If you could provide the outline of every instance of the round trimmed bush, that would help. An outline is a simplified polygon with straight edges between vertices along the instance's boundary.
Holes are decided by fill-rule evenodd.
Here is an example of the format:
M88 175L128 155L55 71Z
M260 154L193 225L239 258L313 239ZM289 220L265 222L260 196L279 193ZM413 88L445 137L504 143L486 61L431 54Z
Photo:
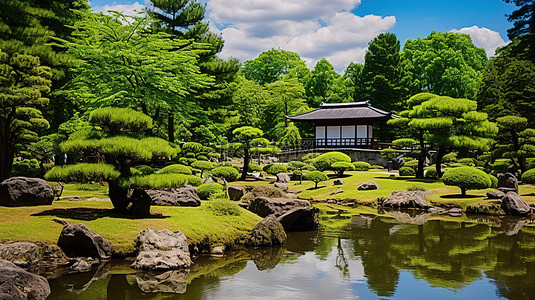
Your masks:
M429 178L438 178L438 174L435 166L430 166L425 168L424 169L424 177Z
M535 184L535 169L531 169L524 172L521 177L522 183L527 184Z
M314 161L315 166L318 170L322 171L330 169L332 164L336 162L351 162L351 158L347 155L341 152L332 151L334 152L329 152L319 155Z
M227 182L235 181L237 180L239 176L239 172L233 167L215 167L211 172L213 176L224 179Z
M315 184L315 188L317 188L318 184L318 183L323 181L328 180L328 178L326 174L320 171L313 171L306 174L306 179L314 182Z
M442 157L442 162L445 163L451 163L456 162L457 154L456 152L452 152L447 154Z
M413 168L404 166L399 169L399 175L402 176L415 176L416 172Z
M201 200L207 200L212 194L224 192L224 186L218 183L213 182L211 183L206 183L202 184L197 187L197 192Z
M208 161L208 157L203 155L200 155L196 157L198 160L203 161Z
M371 169L377 169L381 170L385 168L384 167L379 165L373 165L372 164Z
M355 166L351 163L347 162L336 162L331 165L331 169L333 169L336 173L338 177L341 177L345 171L351 171L355 170Z
M357 161L352 164L354 165L356 170L359 171L367 171L372 167L371 164L367 163L368 162Z
M405 161L404 167L408 167L412 168L416 173L418 166L418 160L414 159L416 160Z
M167 174L171 173L176 174L182 174L191 175L192 173L192 171L190 167L180 164L174 164L165 167L161 169L156 173L161 174Z
M262 171L262 167L259 165L255 163L253 163L251 162L248 167L248 171L251 172L260 172Z
M466 195L466 190L483 189L489 188L492 183L487 173L474 167L460 167L447 170L442 177L444 184L459 187L463 196Z
M313 160L317 158L317 157L321 155L320 153L309 153L307 154L302 157L302 161Z
M472 167L476 165L475 160L471 158L461 158L463 159L458 159L457 162L466 166L470 166Z
M511 162L509 159L496 159L496 161L495 162L491 164L492 169L497 173L503 173L507 172L507 169Z
M272 164L274 165L269 165L268 167L264 169L268 174L275 175L279 173L286 173L288 170L286 165L278 164Z
M215 166L212 162L200 160L199 160L192 163L191 166L192 167L196 169L203 170L201 171L209 170L213 169Z
M144 175L149 175L155 173L155 169L147 165L137 165L139 166L135 166L135 170L136 169L142 173Z
M491 186L489 187L493 188L497 188L498 186L498 180L496 176L492 175L489 174L489 177L491 181Z

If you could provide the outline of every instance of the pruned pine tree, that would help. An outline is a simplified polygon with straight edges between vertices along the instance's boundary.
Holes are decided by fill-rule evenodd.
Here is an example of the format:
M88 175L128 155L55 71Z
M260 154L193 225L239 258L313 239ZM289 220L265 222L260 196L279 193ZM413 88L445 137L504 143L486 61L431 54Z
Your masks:
M66 153L80 157L95 156L99 158L98 162L86 164L92 166L81 168L78 163L74 165L56 166L45 175L46 179L56 181L107 181L109 185L109 195L114 207L118 212L130 214L145 215L149 213L150 203L134 203L128 192L132 189L175 187L188 183L189 175L177 174L164 174L136 175L131 172L134 166L144 164L158 158L170 158L177 155L177 149L168 142L162 139L154 137L144 137L143 132L152 127L152 121L150 117L140 112L124 108L99 108L90 113L89 121L94 127L82 132L72 134L68 140L60 144L61 149Z
M254 146L254 141L260 142L259 138L263 137L263 130L249 126L244 126L236 129L232 132L235 139L240 142L239 144L240 148L242 148L244 152L244 163L240 179L245 181L247 174L248 168L250 161L250 148Z

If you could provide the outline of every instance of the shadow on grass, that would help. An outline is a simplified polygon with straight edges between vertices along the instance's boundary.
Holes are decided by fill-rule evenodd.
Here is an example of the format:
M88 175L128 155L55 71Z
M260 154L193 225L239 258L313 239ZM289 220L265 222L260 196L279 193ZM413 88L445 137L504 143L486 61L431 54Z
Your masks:
M377 179L392 180L399 180L411 182L430 183L440 182L441 181L437 179L425 178L417 178L405 176L398 176L394 177L384 176L376 176L373 178Z
M105 217L128 219L159 219L168 218L168 216L164 216L160 214L152 214L148 216L144 217L139 217L128 215L122 214L117 212L112 209L94 208L60 208L54 209L47 210L31 215L32 216L53 216L61 218L66 218L78 220L90 221Z
M451 195L441 195L440 198L445 199L460 199L458 198L465 199L484 198L486 198L486 196L482 195L466 195L464 196L460 194L453 194Z

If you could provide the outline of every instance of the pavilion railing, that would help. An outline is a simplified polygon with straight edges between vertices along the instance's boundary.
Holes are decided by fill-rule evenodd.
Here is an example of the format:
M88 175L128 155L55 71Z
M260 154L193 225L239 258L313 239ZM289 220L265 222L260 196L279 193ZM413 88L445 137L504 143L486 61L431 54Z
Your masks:
M304 138L298 144L292 145L281 145L279 146L283 152L294 151L307 150L311 150L319 148L352 148L375 149L381 149L391 147L392 143L389 141L383 141L372 138L324 138L320 139L310 138Z

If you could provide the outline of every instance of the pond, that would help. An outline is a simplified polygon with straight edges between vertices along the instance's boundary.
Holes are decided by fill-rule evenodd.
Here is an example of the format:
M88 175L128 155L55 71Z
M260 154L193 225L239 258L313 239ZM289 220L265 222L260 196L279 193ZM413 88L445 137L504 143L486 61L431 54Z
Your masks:
M398 215L393 217L366 215L340 217L338 229L323 229L315 232L291 233L285 247L234 251L229 251L223 257L200 256L190 271L175 271L157 274L135 272L124 262L115 261L95 268L90 272L64 276L50 281L52 292L49 299L336 299L535 299L535 229L531 221L519 219L484 219L479 222L457 222L437 220L427 220L423 216Z

